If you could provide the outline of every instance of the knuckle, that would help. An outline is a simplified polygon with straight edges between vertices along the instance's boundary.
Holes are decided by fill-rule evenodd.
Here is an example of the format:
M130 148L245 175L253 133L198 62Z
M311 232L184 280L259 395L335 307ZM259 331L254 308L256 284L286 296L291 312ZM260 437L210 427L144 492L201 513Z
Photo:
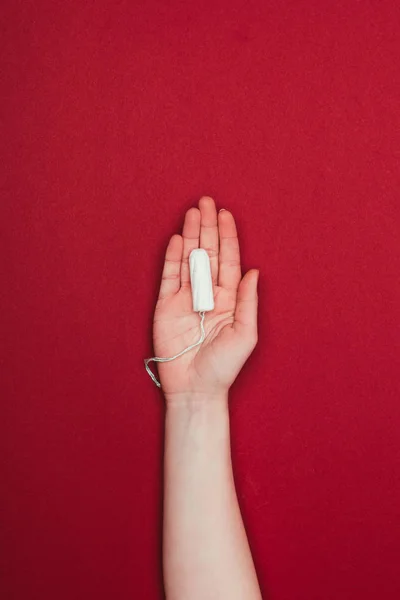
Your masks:
M232 267L236 268L240 266L241 264L240 260L236 259L231 259L229 260L224 260L223 262L223 266L226 267Z
M210 258L215 258L217 255L218 257L218 251L216 248L208 247L203 248L205 249Z

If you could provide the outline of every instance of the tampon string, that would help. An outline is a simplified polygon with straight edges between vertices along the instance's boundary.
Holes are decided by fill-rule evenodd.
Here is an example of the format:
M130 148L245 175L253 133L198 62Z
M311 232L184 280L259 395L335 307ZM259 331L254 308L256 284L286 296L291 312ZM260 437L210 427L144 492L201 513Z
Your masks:
M157 386L161 389L161 385L147 364L152 361L157 362L168 362L173 360L179 357L190 350L199 345L204 341L205 337L204 323L205 315L205 311L199 311L199 315L201 316L201 320L200 324L201 330L201 336L198 342L195 343L186 348L179 353L171 357L166 358L160 357L155 357L144 359L145 368L152 379Z

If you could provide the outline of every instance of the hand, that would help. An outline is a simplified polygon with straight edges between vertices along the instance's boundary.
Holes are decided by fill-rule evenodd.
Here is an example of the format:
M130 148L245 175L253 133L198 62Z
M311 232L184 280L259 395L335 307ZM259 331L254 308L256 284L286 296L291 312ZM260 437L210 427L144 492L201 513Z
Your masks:
M258 300L257 287L259 271L251 268L242 279L239 244L234 216L225 209L217 213L214 200L208 197L201 197L198 208L190 208L185 215L182 237L179 233L172 236L167 247L161 284L153 322L153 340L156 357L171 357L200 340L200 314L193 311L189 265L189 253L196 248L204 248L209 254L214 295L215 310L205 313L204 325L206 336L203 343L174 360L164 363L150 363L157 364L160 382L167 401L182 400L191 396L205 399L225 396L258 341L257 316Z

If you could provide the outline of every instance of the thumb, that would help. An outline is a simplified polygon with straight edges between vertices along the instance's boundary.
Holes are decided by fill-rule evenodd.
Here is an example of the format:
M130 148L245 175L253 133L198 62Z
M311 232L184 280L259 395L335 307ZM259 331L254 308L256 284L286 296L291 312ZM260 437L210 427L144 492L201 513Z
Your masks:
M258 289L259 269L251 269L243 277L239 285L237 295L237 300L233 325L234 329L242 334L252 335L257 337L257 322L258 300Z

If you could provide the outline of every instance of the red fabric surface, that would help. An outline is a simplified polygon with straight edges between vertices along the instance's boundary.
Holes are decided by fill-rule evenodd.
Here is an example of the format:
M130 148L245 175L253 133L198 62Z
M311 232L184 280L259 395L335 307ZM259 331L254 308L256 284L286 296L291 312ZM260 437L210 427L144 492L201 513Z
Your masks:
M184 211L206 194L236 215L245 270L260 267L259 344L231 391L232 450L238 493L264 595L272 600L396 599L400 598L400 278L399 188L400 4L394 1L281 1L145 2L9 1L3 4L1 55L2 126L1 163L1 212L3 272L2 419L2 595L3 599L161 599L161 521L163 414L162 396L144 369L143 358L152 356L151 323L168 238L181 230Z

